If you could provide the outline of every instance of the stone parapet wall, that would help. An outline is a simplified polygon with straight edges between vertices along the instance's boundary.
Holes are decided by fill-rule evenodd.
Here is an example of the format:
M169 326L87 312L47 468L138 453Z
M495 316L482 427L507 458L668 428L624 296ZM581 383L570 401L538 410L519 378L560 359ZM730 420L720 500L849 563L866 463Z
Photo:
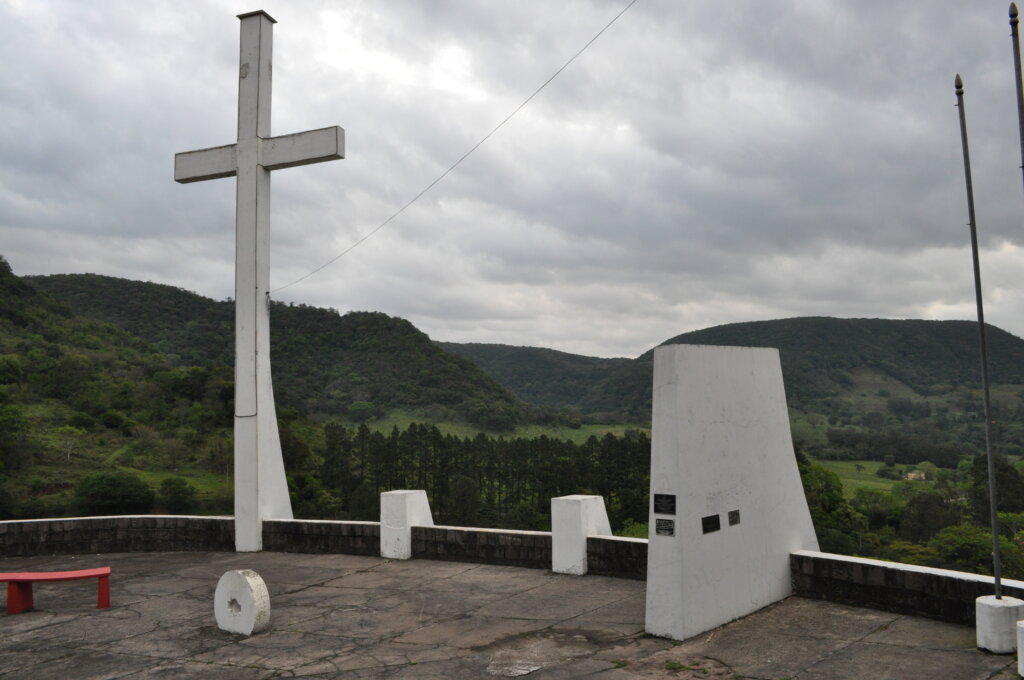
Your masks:
M789 557L794 595L911 614L964 624L973 624L976 598L993 593L992 577L975 574L809 551L796 551ZM123 552L234 551L234 526L232 517L142 515L0 521L0 556L77 555ZM551 533L438 526L416 526L412 528L412 558L446 560L550 569L552 556ZM307 520L268 520L264 522L264 550L281 552L380 555L380 523ZM610 536L587 537L588 574L645 580L648 541ZM1003 579L1004 594L1024 600L1024 581Z
M64 554L95 554L121 552L234 551L234 524L232 517L140 515L0 521L0 556L7 557ZM412 527L413 557L550 569L552 562L552 537L550 532L520 531L457 527ZM269 551L305 553L380 555L380 525L376 522L351 522L316 520L265 520L263 524L263 549ZM587 538L589 573L644 580L646 576L647 540L606 536Z
M5 521L0 522L0 555L7 557L64 554L92 554L118 552L211 551L234 551L234 529L232 517L224 517L140 515Z
M601 575L642 580L647 580L648 541L644 539L607 536L589 536L587 540L587 561L589 574Z
M993 594L993 577L962 572L809 551L796 551L790 557L794 594L801 596L910 614L963 624L974 624L976 597ZM1002 583L1004 595L1024 599L1024 582L1004 579Z
M263 525L263 550L270 551L331 554L343 554L380 555L380 526L378 522L351 522L316 520L264 520Z
M412 558L419 558L446 560L550 569L552 556L551 532L503 530L441 526L413 526L412 531Z

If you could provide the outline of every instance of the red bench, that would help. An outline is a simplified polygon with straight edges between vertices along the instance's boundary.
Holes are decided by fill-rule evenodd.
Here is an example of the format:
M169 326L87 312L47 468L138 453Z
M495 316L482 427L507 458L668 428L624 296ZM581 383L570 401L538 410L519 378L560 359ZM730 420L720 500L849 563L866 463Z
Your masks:
M74 580L93 578L98 578L98 602L97 607L102 609L110 608L109 579L111 571L110 566L90 569L59 572L24 572L0 573L0 582L8 582L7 595L8 599L7 608L8 614L16 614L33 609L33 596L32 583L37 582L44 582Z

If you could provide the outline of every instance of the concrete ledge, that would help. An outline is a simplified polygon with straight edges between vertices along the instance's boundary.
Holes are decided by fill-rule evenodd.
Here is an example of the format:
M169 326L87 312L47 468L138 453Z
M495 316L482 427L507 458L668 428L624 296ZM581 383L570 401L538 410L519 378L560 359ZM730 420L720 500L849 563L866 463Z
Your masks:
M263 520L263 549L269 551L326 554L341 554L380 555L380 526L378 522L361 522L318 520Z
M106 516L4 521L0 522L0 555L6 557L63 554L91 554L117 552L206 551L232 551L234 547L234 526L232 517L142 515L138 516Z
M592 574L639 580L647 580L648 539L610 536L589 536L587 540L587 555L588 573Z
M975 602L978 597L993 594L993 577L956 571L810 551L794 551L790 558L794 595L927 617L957 623L973 625L975 621ZM1002 579L1004 595L1024 599L1024 581Z

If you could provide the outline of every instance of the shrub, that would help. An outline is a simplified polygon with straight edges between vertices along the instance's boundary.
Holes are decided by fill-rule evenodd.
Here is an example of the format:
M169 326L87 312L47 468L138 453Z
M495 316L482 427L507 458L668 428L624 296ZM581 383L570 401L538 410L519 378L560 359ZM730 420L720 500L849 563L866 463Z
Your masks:
M375 488L369 483L364 481L354 491L349 501L349 514L353 520L360 521L380 521L380 504L379 495Z
M169 514L189 514L194 512L196 491L185 479L178 477L171 477L164 480L161 484L159 491L160 504Z
M153 489L141 479L128 473L98 473L82 479L76 488L75 495L75 503L77 511L89 515L132 514L144 514L151 511L155 496Z
M478 525L480 505L481 501L479 487L475 480L464 475L460 475L455 480L453 484L450 502L450 511L449 522L457 526L467 526L472 527Z
M945 568L990 575L992 571L992 545L989 531L981 527L964 524L945 528L933 537L928 544L938 555L940 564ZM1002 575L1007 578L1020 579L1024 574L1024 555L1020 548L1004 537L1000 537L1000 547L1002 559Z

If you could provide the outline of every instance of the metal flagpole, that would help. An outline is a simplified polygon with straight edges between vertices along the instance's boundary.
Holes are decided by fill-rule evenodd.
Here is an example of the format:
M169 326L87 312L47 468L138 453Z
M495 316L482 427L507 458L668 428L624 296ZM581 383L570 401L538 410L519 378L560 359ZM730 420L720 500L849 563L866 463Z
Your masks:
M997 599L1001 599L1001 556L1000 552L995 472L991 449L989 375L978 249L974 202L963 94L964 90L962 78L957 74L955 78L955 87L961 134L970 228L976 300L979 333L985 427L985 443L988 471L989 497L993 555L994 594Z
M1015 2L1011 2L1009 9L1009 21L1011 28L1012 47L1014 59L1019 129L1019 137L1021 149L1021 160L1022 180L1024 180L1024 79L1022 79L1022 72L1018 30L1018 10Z

